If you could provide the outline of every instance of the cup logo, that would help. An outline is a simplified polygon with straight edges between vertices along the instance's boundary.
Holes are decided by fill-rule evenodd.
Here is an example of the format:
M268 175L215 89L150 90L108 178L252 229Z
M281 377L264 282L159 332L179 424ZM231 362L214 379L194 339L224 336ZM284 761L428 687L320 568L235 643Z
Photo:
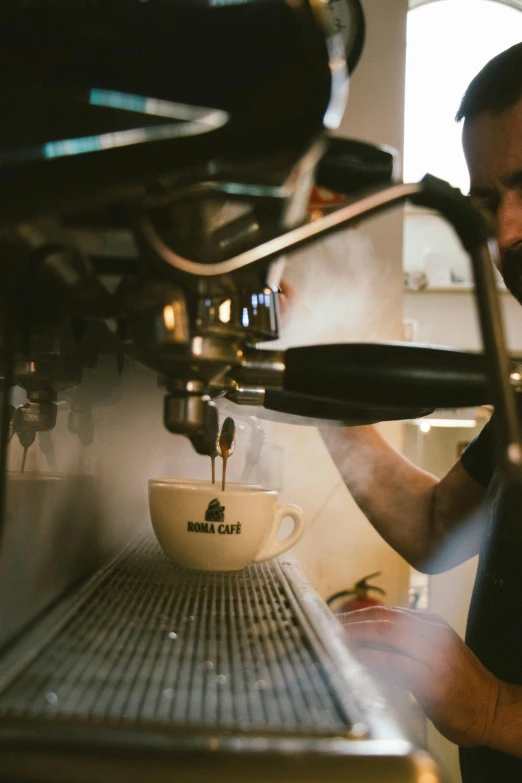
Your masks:
M187 521L187 531L190 532L214 534L222 535L241 534L241 525L239 521L234 524L225 524L225 507L219 503L218 499L214 498L209 504L206 511L204 522L197 522ZM214 523L222 523L215 526Z
M225 507L218 502L220 501L216 498L211 500L206 511L205 516L205 521L216 522L224 522L225 516Z

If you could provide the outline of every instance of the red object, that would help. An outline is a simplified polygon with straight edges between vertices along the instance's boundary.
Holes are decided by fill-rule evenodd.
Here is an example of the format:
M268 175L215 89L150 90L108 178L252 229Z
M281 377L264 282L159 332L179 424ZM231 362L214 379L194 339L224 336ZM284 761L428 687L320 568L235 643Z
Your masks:
M338 207L349 200L346 196L326 189L313 186L309 197L308 210L329 208Z
M384 596L385 592L382 588L368 583L369 580L381 575L381 572L377 572L360 579L350 590L341 591L330 597L327 602L336 614L341 613L348 612L379 605L383 605L382 601L369 595L370 590L376 592Z

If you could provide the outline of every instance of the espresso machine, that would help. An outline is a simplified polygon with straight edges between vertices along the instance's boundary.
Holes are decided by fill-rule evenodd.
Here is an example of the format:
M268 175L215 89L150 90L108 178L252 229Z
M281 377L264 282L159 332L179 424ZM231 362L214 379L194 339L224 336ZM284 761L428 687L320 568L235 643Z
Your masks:
M495 249L488 225L461 194L431 176L411 185L398 181L395 151L327 134L339 125L347 101L347 81L364 49L364 18L359 0L222 0L13 0L0 13L0 196L1 396L0 713L0 776L3 781L61 782L203 780L211 773L235 781L438 781L434 763L410 738L385 696L351 651L338 624L294 561L286 558L232 573L205 574L173 568L143 529L147 508L134 499L131 488L145 482L173 434L180 445L179 470L195 456L213 454L219 427L217 400L262 408L267 415L301 423L319 419L351 424L414 418L438 408L495 402L500 412L500 457L509 474L517 472L519 445L512 391L520 378L506 357L489 264ZM452 223L472 259L485 344L484 355L404 344L348 344L272 350L266 345L279 337L279 302L284 253L407 200L436 209ZM346 196L342 206L312 221L306 208L313 183Z

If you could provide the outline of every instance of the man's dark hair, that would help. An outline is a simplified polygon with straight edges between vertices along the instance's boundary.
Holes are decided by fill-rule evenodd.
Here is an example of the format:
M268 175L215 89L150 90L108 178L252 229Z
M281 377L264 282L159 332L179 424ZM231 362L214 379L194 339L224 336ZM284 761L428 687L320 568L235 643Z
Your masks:
M469 85L463 97L455 119L459 122L464 119L471 119L485 111L490 111L497 114L514 105L522 96L522 43L518 43L491 59L474 78Z

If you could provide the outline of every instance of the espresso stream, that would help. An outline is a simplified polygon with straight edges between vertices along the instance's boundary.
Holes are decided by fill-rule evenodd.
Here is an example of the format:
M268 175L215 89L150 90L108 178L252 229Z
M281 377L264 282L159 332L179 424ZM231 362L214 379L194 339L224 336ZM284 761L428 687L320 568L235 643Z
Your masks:
M226 486L226 471L228 459L234 451L236 442L235 425L234 421L231 417L227 417L222 426L217 445L217 453L222 457L223 461L222 486L222 491L224 491ZM212 483L215 483L215 455L211 455L212 471Z

